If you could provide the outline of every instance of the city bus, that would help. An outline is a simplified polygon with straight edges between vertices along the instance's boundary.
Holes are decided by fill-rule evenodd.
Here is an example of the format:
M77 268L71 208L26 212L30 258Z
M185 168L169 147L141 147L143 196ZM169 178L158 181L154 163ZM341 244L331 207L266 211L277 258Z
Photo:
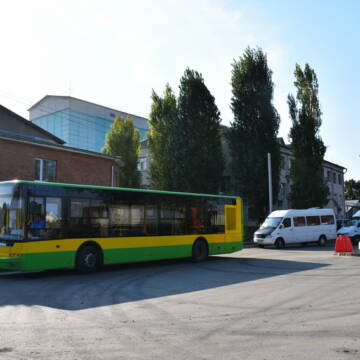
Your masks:
M0 183L0 269L26 271L68 268L74 268L83 273L93 272L104 265L177 258L191 258L195 261L203 261L210 255L231 253L243 249L242 201L240 197L137 189L12 180Z

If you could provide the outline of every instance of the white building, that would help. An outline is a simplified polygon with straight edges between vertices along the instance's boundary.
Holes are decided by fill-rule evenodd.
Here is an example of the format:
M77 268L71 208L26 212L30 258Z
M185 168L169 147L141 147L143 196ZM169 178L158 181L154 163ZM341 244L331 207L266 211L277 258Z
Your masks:
M324 159L323 164L323 172L329 191L329 201L326 207L334 209L335 214L339 218L345 217L345 207L344 184L344 173L346 169L339 165L330 162ZM294 158L292 153L291 146L285 144L282 138L279 139L280 145L280 155L281 153L280 170L279 193L277 204L275 201L274 207L277 209L286 209L290 208L289 200L288 200L291 187L290 174L291 164Z

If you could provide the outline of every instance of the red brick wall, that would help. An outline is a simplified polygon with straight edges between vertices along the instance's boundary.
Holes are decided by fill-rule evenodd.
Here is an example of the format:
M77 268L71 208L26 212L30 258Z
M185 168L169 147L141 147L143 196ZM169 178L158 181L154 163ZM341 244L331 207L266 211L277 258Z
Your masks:
M70 152L59 149L53 149L41 146L14 141L10 140L0 139L0 181L16 179L23 180L35 180L35 159L38 158L50 160L56 160L57 164L56 169L56 182L66 183L111 186L111 167L115 165L116 177L118 179L118 168L113 160L109 159Z

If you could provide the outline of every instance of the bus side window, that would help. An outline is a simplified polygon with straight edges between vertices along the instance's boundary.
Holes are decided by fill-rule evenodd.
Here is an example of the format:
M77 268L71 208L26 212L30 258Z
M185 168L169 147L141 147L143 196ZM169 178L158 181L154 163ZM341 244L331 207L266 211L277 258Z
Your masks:
M58 197L47 197L46 200L46 216L45 214L47 232L49 237L54 239L62 237L62 199Z
M28 214L28 235L30 240L36 240L43 239L46 237L45 204L45 197L29 197Z

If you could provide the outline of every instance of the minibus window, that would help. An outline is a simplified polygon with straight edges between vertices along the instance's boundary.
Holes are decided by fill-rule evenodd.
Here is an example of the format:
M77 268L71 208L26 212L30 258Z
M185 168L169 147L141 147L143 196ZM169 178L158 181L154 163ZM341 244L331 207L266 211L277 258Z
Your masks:
M335 223L334 218L332 215L328 215L324 216L321 216L321 224L324 225L331 225Z
M295 227L306 226L306 224L305 217L303 216L299 216L301 217L294 217L294 225Z
M291 227L291 218L284 218L283 222L282 223L284 228Z
M261 229L266 228L277 228L277 227L280 223L281 222L281 218L279 217L270 217L266 218L262 225L260 227Z
M320 220L319 216L308 216L306 217L307 223L307 225L310 226L315 226L320 225Z

